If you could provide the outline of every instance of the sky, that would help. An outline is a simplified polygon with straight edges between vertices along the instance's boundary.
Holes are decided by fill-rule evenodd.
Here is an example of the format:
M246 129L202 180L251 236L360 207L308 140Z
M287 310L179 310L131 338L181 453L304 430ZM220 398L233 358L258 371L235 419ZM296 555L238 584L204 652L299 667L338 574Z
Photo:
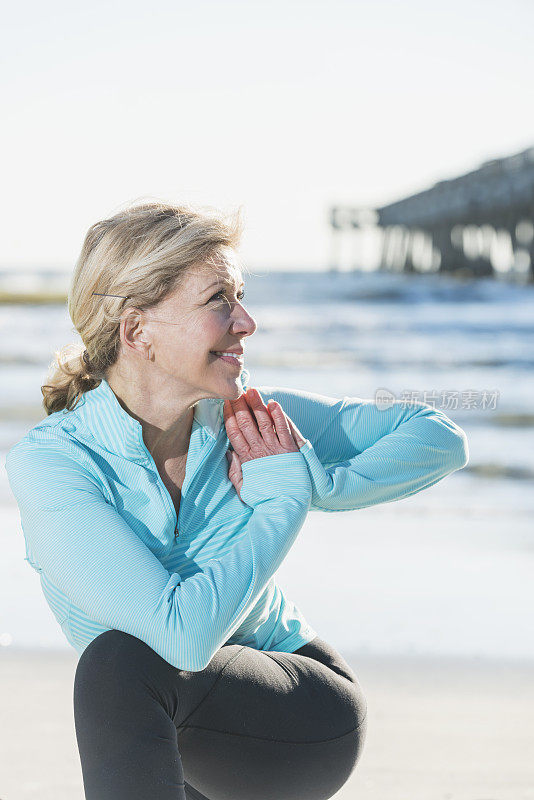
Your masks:
M534 114L532 107L534 4L531 0L403 0L276 0L262 1L160 0L156 3L112 0L29 2L5 5L0 36L2 123L0 134L2 169L0 267L55 267L71 271L89 225L139 200L154 200L210 206L229 212L242 206L245 226L240 256L251 269L324 269L328 264L331 242L328 214L331 205L379 206L476 167L486 160L511 154L534 145Z

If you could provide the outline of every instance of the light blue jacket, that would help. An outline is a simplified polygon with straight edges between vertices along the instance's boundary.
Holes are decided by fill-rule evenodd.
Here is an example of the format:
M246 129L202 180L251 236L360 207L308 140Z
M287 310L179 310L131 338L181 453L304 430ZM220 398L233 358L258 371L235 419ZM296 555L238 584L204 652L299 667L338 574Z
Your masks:
M297 537L309 510L346 511L404 498L430 486L468 462L466 434L443 413L424 403L397 403L381 411L373 401L350 397L339 399L304 391L277 387L257 387L264 400L276 399L307 440L299 452L273 455L243 463L241 501L229 479L225 453L230 443L223 423L223 399L202 399L196 404L178 518L170 496L143 441L141 425L122 408L106 379L99 386L83 395L74 410L53 413L34 426L7 454L6 470L20 513L28 563L39 573L44 596L68 640L80 655L92 640L107 629L118 629L140 638L175 668L193 671L203 670L223 643L240 643L262 650L294 651L318 635L272 577ZM248 387L249 371L243 368L241 380L244 391Z

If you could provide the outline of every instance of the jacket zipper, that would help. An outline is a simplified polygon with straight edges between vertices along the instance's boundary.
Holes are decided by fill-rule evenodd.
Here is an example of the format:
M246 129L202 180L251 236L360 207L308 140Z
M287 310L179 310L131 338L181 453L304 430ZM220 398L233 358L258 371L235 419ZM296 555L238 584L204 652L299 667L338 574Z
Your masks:
M180 537L179 528L179 521L183 503L183 492L181 492L180 505L178 515L176 515L176 511L171 496L162 480L153 458L150 452L146 447L143 441L143 446L147 455L148 459L153 466L154 472L159 485L168 498L168 502L173 514L175 522L173 538L176 539ZM216 444L216 440L211 440L206 446L206 451L201 459L196 466L193 475L190 475L189 483L196 474ZM187 476L182 487L186 485Z

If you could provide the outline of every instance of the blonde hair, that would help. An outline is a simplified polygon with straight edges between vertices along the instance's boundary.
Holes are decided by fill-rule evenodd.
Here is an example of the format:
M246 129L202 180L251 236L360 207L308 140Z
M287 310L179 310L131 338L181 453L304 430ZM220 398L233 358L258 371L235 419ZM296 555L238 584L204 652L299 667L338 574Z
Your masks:
M210 208L196 208L190 205L176 206L159 203L146 203L128 208L111 217L95 223L88 230L72 277L68 295L69 315L85 346L85 350L76 343L66 345L56 352L49 381L41 387L44 408L48 415L64 409L71 410L83 394L99 385L108 368L116 362L120 348L120 321L122 312L129 307L146 309L156 304L182 284L187 271L216 255L224 254L225 248L238 248L242 232L241 208L234 214L225 215Z

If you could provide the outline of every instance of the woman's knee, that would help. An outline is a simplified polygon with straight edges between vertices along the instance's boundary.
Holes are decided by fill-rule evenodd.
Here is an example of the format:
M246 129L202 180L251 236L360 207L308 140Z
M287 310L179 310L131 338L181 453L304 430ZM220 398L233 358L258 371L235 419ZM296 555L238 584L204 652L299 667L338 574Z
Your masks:
M295 654L305 656L328 667L329 683L333 691L332 706L335 710L334 715L338 725L339 735L352 730L356 731L364 722L367 711L367 704L362 687L354 671L340 653L329 643L317 636L311 641L297 650Z
M351 693L354 724L354 729L363 728L367 714L367 701L361 685L356 677L349 682L351 687L350 692Z
M333 705L334 711L333 717L336 721L336 736L342 736L353 732L356 739L365 735L365 724L367 713L367 702L361 686L357 680L352 681L342 678L338 678Z
M327 768L324 776L325 784L321 793L319 776L316 782L319 797L330 797L344 785L355 769L359 761L365 744L367 732L367 702L361 686L357 679L351 680L342 678L343 686L340 690L340 695L342 699L341 706L334 704L337 709L338 734L335 738L327 739L323 742L325 749L322 757L324 763L329 765L330 773Z
M137 658L148 647L144 642L129 634L119 630L112 629L104 632L96 637L90 642L82 653L77 665L77 671L84 672L100 671L104 669L112 670L127 665L134 654Z
M104 632L91 641L82 653L77 664L74 685L74 701L76 706L82 703L93 703L100 697L110 699L122 696L127 689L146 669L146 663L160 657L145 643L132 635L119 630L112 629Z
M321 675L321 681L318 685L318 691L316 696L319 713L316 731L319 739L326 740L353 734L355 739L359 739L365 732L365 723L367 712L367 702L361 685L357 678L350 679L328 670Z

